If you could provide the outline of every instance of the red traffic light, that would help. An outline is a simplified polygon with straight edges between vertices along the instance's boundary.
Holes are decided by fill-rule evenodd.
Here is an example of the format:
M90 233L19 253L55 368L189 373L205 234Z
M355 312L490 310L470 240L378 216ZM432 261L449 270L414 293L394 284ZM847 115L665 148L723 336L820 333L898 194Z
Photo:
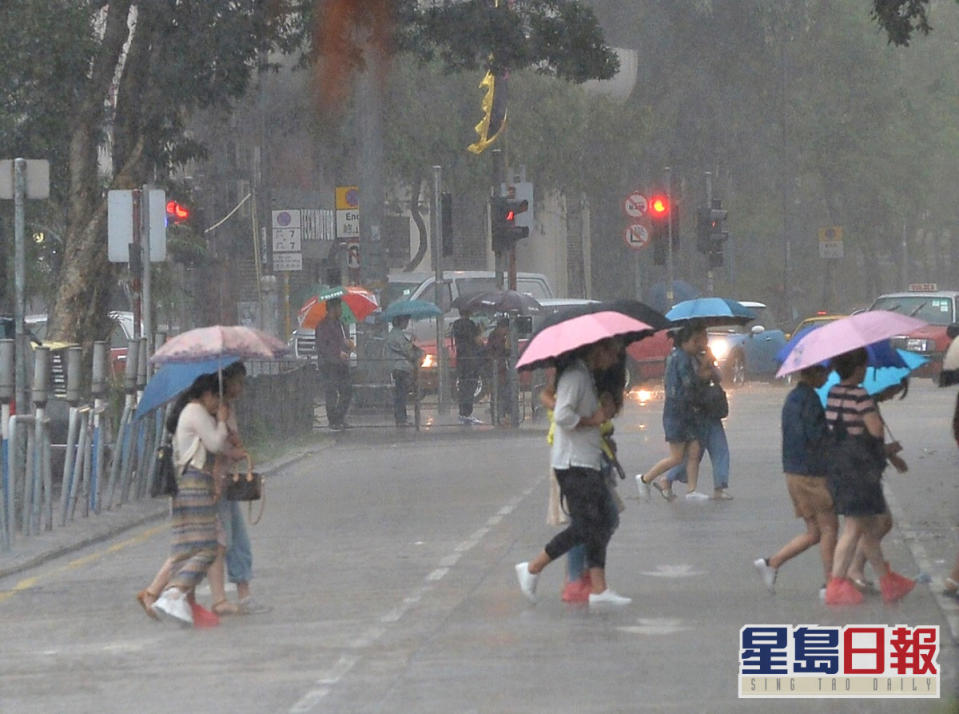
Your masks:
M508 223L513 223L515 220L515 211L511 208L506 210L505 219Z
M668 198L662 195L654 195L649 202L649 213L652 218L666 218L669 214L670 206Z
M174 200L169 200L166 205L166 212L168 220L173 222L174 224L178 224L188 220L190 216L190 212L189 208Z

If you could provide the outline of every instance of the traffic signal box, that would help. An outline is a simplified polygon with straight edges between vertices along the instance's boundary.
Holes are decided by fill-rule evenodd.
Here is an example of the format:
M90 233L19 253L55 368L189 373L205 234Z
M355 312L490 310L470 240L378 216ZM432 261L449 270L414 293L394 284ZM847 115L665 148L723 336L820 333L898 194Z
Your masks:
M650 222L650 237L653 248L653 262L657 265L665 265L667 261L670 236L672 240L672 248L674 252L678 250L680 241L679 230L679 206L671 203L666 195L654 194L649 201L647 212Z
M168 200L166 204L166 213L167 225L178 225L187 221L191 215L190 209L185 205L175 200Z
M699 209L697 220L697 250L707 255L709 267L718 267L724 265L724 246L729 236L728 232L724 230L724 222L728 213L722 206L721 200L713 199L711 207Z
M514 246L515 242L529 236L529 228L516 225L517 215L528 211L528 201L511 200L504 197L494 197L490 199L491 213L491 225L492 247L493 251L499 253L508 251Z

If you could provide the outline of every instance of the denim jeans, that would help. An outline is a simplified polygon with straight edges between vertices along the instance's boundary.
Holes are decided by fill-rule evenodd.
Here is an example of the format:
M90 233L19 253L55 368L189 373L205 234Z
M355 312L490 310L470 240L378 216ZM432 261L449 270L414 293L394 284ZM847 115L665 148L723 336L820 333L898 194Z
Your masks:
M226 564L229 581L233 583L249 583L252 579L252 554L250 542L242 512L240 502L220 499L217 504L219 516L224 530L226 543Z
M712 469L714 489L724 489L728 487L730 464L730 456L728 443L721 419L708 419L702 425L700 431L700 437L703 448L700 453L701 462L704 450L709 453ZM687 479L685 461L666 472L667 483L671 484L675 481L680 481L685 483Z

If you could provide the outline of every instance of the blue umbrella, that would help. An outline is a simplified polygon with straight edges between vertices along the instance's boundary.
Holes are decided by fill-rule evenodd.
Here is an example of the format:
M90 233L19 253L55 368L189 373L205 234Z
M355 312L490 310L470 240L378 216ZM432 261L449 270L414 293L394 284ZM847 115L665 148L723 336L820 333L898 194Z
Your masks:
M866 346L868 357L867 366L878 368L892 367L899 368L908 368L911 372L916 366L910 367L910 362L901 355L911 355L915 357L914 353L909 353L903 350L893 349L889 340L884 340ZM808 333L824 325L811 325L794 334L786 344L777 352L776 358L780 363L784 362L797 343ZM824 361L821 366L828 366L828 361Z
M141 419L153 411L176 397L192 385L196 378L202 375L215 373L240 360L240 358L225 356L197 362L168 363L156 372L146 386L136 410L136 418Z
M407 316L414 320L435 317L444 313L438 306L431 302L423 300L399 300L391 303L381 315L383 320L390 320L396 317Z
M737 301L725 298L711 297L701 297L683 301L675 305L665 314L666 318L674 322L683 322L698 321L708 325L731 324L744 324L758 317L753 311Z
M912 352L896 349L896 356L905 366L868 366L862 385L870 395L878 394L890 386L897 385L915 369L929 361L929 358ZM829 388L840 381L837 373L833 370L829 375L826 382L817 392L823 405L826 405Z
M682 280L673 280L673 300L668 300L666 295L667 291L665 282L657 282L649 288L646 294L646 302L657 311L666 312L674 301L688 300L699 297L702 293L699 289Z

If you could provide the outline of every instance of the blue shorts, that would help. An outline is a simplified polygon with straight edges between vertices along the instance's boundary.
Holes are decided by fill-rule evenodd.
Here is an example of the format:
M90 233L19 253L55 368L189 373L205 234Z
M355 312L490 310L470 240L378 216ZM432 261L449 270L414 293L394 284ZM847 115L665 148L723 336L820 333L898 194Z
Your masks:
M682 416L664 413L663 418L663 423L665 434L665 441L672 443L684 443L700 439L700 429L696 420Z

